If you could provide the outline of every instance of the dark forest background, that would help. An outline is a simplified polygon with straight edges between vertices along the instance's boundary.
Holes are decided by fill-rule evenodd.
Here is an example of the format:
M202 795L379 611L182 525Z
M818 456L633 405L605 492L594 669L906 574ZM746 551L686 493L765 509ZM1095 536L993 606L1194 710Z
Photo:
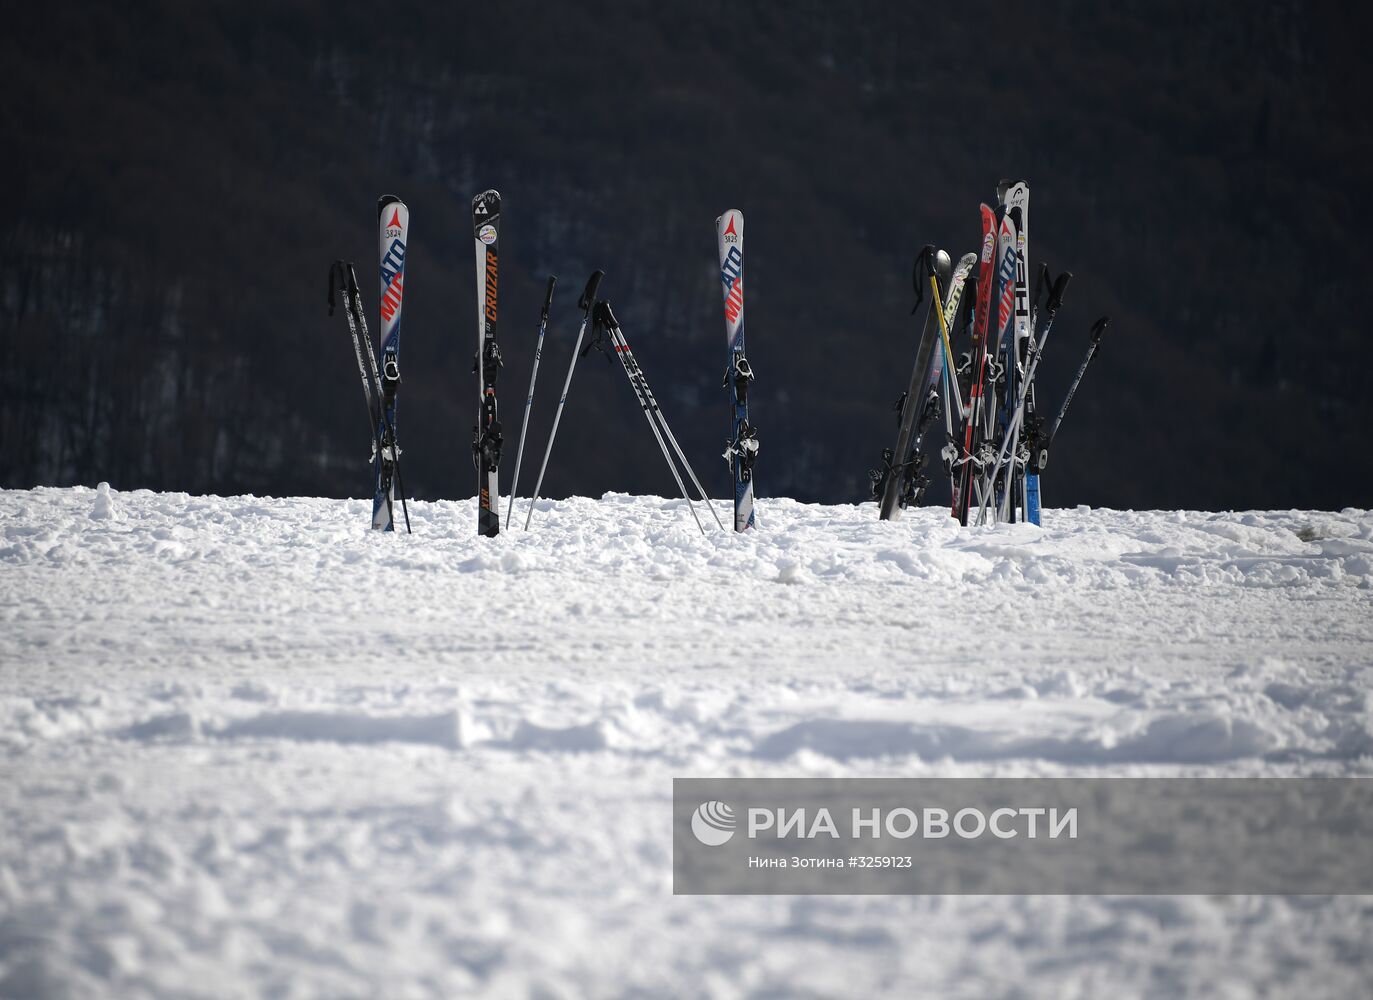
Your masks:
M1031 184L1031 257L1076 274L1040 371L1041 406L1055 411L1098 314L1113 316L1107 342L1075 401L1044 479L1046 505L1228 508L1368 505L1373 497L1363 385L1373 362L1358 257L1373 152L1360 7L1283 2L1111 4L1074 0L999 7L795 2L389 4L169 2L43 4L6 13L0 159L0 486L88 483L216 493L367 495L369 434L343 318L326 316L326 272L333 257L356 259L375 334L376 196L394 191L411 205L399 420L408 489L421 498L472 496L474 293L470 198L488 186L504 194L500 315L508 482L545 275L560 275L525 468L530 489L576 328L575 296L594 267L676 432L717 496L726 495L724 343L713 221L728 206L747 215L747 322L760 436L759 493L833 502L866 498L868 471L896 431L891 406L907 380L916 342L909 269L917 246L932 241L957 256L978 246L978 208L1004 176ZM674 491L622 372L592 355L579 366L545 490L550 495Z

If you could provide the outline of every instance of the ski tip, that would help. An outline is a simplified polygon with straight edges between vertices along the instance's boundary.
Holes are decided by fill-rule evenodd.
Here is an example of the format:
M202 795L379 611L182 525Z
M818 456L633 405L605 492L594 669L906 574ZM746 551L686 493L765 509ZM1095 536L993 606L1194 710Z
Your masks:
M1093 344L1099 344L1102 334L1110 322L1110 316L1102 316L1092 325L1090 336Z
M378 217L380 218L387 207L393 204L399 204L403 206L404 202L399 197L392 194L383 194L378 200Z
M481 211L487 214L493 214L500 211L501 195L496 189L488 189L475 196L472 203L474 213Z

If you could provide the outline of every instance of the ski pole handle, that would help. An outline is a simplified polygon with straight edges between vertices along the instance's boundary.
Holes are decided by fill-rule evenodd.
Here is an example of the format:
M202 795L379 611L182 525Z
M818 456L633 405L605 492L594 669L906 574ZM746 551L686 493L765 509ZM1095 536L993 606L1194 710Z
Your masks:
M1065 271L1052 283L1047 304L1047 310L1051 315L1056 312L1061 305L1063 296L1073 273Z
M918 253L913 267L912 282L916 297L911 313L912 316L917 312L923 300L925 279L934 274L934 264L935 246L927 243Z
M1109 316L1103 316L1096 321L1091 328L1090 335L1091 341L1095 348L1099 348L1100 339L1110 320Z
M599 283L606 273L598 269L592 273L578 302L578 308L588 314L595 304Z
M1109 316L1103 316L1094 323L1090 331L1091 345L1071 383L1058 413L1050 429L1045 447L1046 451L1052 443L1071 403L1088 366L1099 350L1101 336L1109 323Z
M618 330L620 326L614 314L608 301L601 300L596 302L594 310L594 320L607 330Z
M557 279L555 275L550 275L548 281L546 295L541 312L541 322L546 324L552 304L554 289Z

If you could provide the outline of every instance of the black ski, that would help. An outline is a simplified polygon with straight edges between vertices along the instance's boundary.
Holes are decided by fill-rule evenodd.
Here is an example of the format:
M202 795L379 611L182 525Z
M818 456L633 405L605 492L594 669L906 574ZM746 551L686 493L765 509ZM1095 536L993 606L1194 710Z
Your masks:
M913 274L913 282L917 298L911 314L916 312L929 289L932 276L938 283L938 289L929 302L908 390L896 403L899 430L895 448L883 451L883 468L872 473L874 497L880 502L879 517L883 520L895 519L902 508L917 502L925 484L919 470L925 458L916 450L921 433L938 414L939 400L937 390L927 391L933 353L942 337L935 311L937 303L949 281L952 263L947 253L927 244L918 254Z
M498 415L495 384L502 364L497 339L498 242L501 201L498 191L487 190L474 198L472 208L476 257L478 345L474 369L478 376L478 415L473 437L473 459L478 473L478 535L493 537L500 532L499 502L499 465L501 456L502 430Z

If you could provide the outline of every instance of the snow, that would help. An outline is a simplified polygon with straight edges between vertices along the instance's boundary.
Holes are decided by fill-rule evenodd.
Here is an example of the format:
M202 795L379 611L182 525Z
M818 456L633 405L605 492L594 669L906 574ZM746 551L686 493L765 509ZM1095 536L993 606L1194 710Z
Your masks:
M930 508L881 524L872 506L820 506L760 498L757 533L700 535L681 501L619 495L538 503L533 530L478 540L472 502L411 503L412 537L367 531L369 502L116 492L106 487L0 492L0 997L856 996L1362 995L1373 976L1373 900L1363 897L673 897L669 803L673 776L1373 775L1373 513L1045 511L1044 524L965 530Z

